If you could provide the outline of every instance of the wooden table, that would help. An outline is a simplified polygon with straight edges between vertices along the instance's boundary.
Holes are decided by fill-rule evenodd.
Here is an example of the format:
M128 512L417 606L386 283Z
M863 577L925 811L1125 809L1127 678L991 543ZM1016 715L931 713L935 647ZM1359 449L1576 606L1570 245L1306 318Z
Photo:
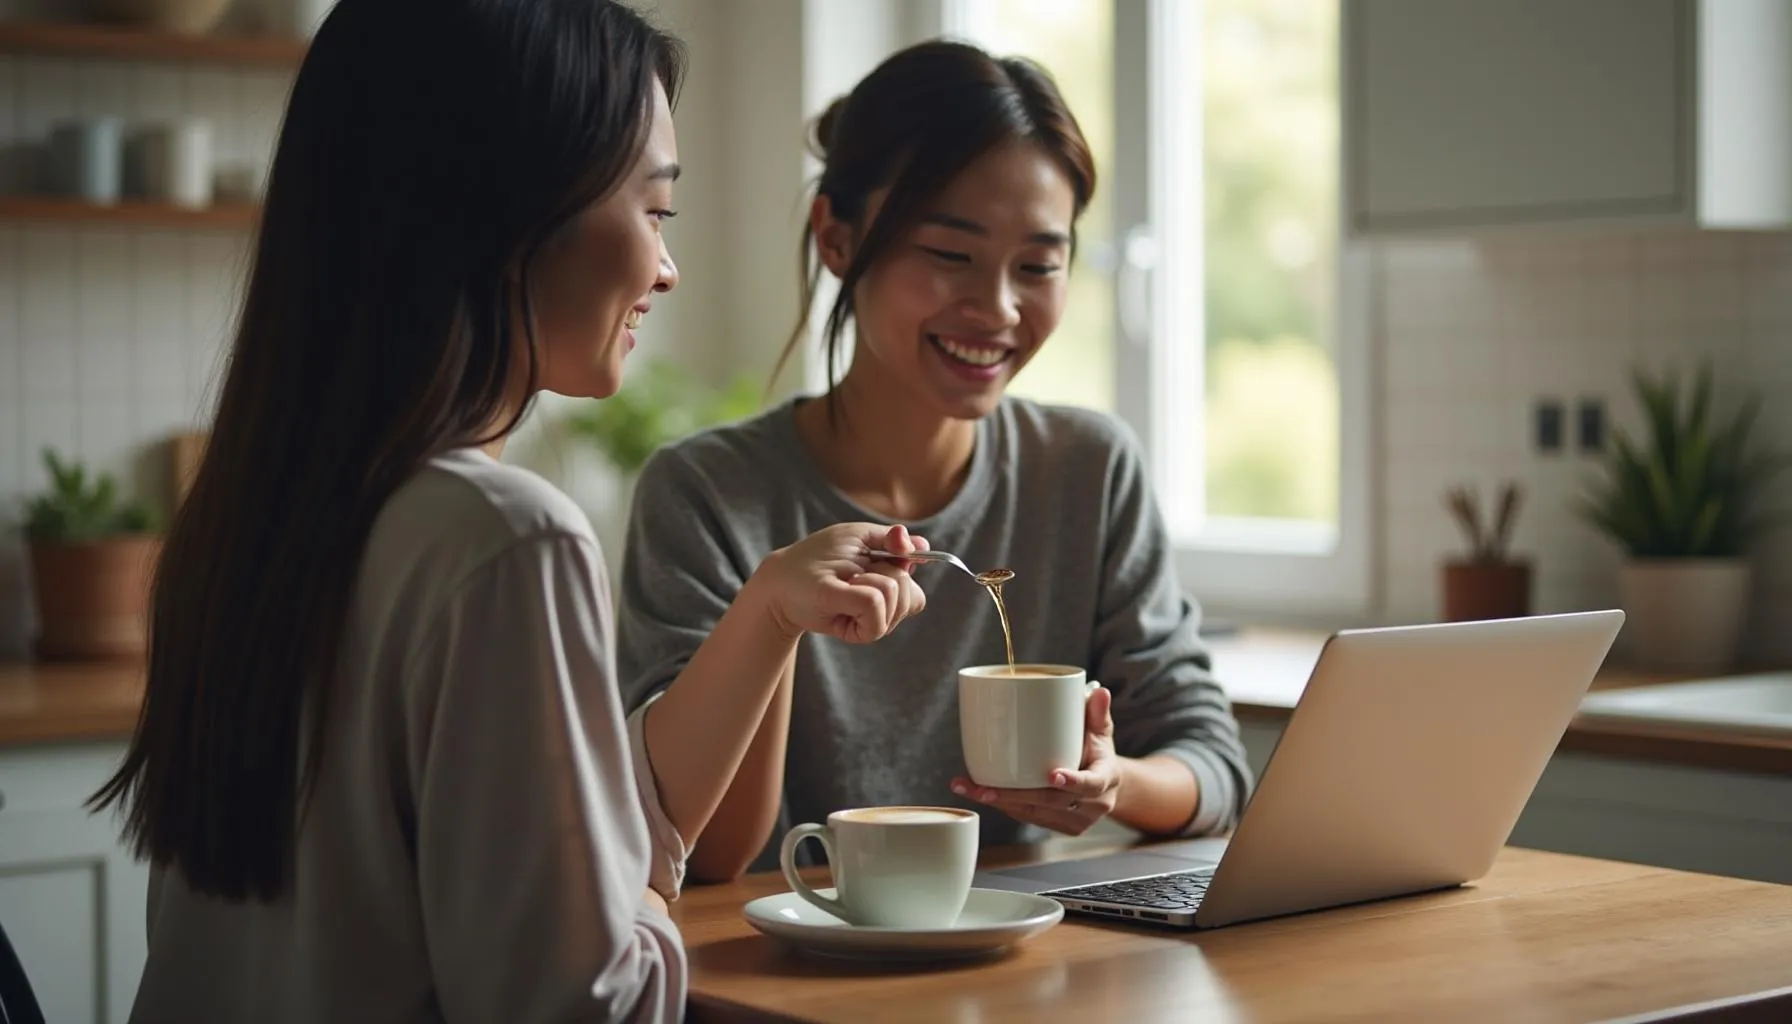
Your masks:
M740 913L746 900L786 890L782 877L760 874L729 885L689 888L673 908L690 950L692 1021L939 1022L1215 1022L1340 1021L1550 1024L1561 1022L1686 1020L1792 1022L1792 887L1508 848L1488 877L1469 887L1194 933L1157 930L1071 918L995 961L921 968L834 963L797 953L750 928ZM1058 841L1041 847L1000 851L990 861L1010 862L1095 852L1092 844Z

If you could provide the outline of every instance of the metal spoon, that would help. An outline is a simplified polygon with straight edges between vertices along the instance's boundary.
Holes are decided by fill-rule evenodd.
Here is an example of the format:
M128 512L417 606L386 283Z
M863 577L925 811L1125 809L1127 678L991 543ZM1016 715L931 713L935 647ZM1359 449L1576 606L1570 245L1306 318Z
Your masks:
M921 562L937 562L951 565L970 576L979 583L986 586L1013 578L1013 571L1004 569L995 569L982 573L974 572L957 556L949 552L934 550L914 552L905 555L874 549L867 552L870 557Z
M949 552L933 550L912 552L908 554L899 554L878 549L873 549L866 552L870 557L877 558L923 562L937 562L949 564L975 579L977 574L955 555Z

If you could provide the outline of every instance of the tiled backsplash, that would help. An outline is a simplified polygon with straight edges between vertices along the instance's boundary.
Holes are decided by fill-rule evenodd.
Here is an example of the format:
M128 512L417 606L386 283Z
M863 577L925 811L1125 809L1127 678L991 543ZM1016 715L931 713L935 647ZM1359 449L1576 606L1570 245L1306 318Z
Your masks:
M1514 546L1536 560L1536 610L1548 612L1615 603L1616 548L1574 516L1570 503L1599 473L1597 457L1579 453L1574 443L1573 406L1584 396L1603 400L1610 423L1633 429L1639 420L1628 377L1636 362L1655 368L1712 357L1722 401L1733 401L1742 385L1760 390L1765 400L1757 439L1792 448L1792 235L1710 233L1685 231L1588 237L1558 234L1515 236L1480 242L1418 241L1388 244L1381 255L1378 427L1381 483L1382 617L1392 621L1426 621L1438 616L1438 563L1463 543L1441 500L1450 483L1477 484L1485 499L1502 478L1518 479L1528 491ZM1755 656L1792 659L1792 533L1781 533L1761 544L1755 612L1747 643ZM1559 399L1567 410L1564 452L1540 455L1533 447L1533 407L1542 398ZM1792 505L1790 478L1776 490L1775 499Z
M247 232L225 230L179 231L139 228L0 223L0 527L15 524L22 499L46 483L38 453L49 445L120 477L120 483L164 504L167 484L165 440L202 422L245 269ZM291 78L288 72L0 57L0 142L7 193L27 186L21 148L41 142L50 123L67 116L117 114L131 127L166 117L197 115L212 121L217 162L266 166ZM22 554L15 529L0 529L0 657L25 651L31 622Z

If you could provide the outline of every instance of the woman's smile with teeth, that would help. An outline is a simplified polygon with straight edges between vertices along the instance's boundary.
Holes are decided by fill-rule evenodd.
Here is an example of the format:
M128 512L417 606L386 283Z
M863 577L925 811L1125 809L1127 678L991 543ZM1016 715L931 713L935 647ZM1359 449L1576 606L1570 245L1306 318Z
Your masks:
M1011 350L1003 346L966 344L953 339L930 334L928 339L954 358L966 363L977 366L993 366L1005 360L1010 354Z
M631 309L624 319L624 326L630 330L636 330L640 325L644 315L642 311L637 309Z

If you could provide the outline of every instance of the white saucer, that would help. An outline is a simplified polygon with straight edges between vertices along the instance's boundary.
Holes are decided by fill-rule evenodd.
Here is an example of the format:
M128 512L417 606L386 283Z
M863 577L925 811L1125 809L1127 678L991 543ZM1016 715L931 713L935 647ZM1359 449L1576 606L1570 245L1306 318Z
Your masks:
M742 910L752 927L811 953L838 958L888 960L933 960L993 955L1058 923L1065 913L1061 904L1045 897L1024 893L972 888L958 922L949 927L933 929L852 926L789 892L752 900ZM817 889L820 895L833 897L834 889Z

